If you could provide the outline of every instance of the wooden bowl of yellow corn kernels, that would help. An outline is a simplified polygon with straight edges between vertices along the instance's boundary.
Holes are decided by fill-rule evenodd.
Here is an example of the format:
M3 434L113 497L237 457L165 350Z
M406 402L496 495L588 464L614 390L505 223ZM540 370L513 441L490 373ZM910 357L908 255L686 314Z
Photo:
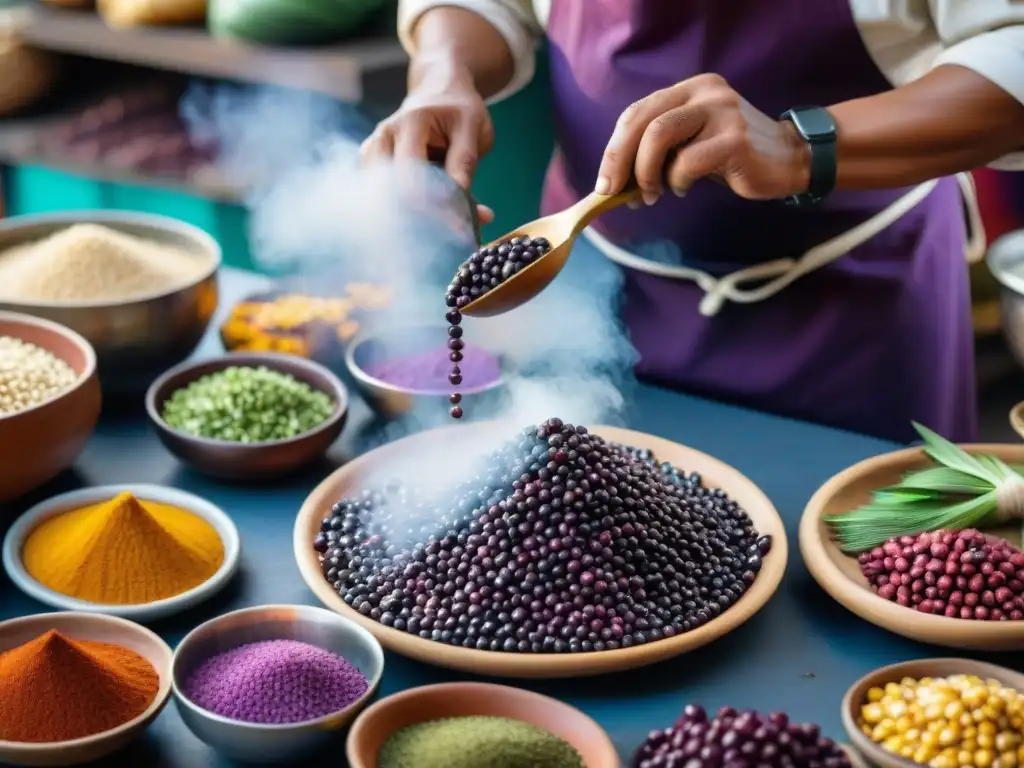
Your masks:
M878 669L857 681L845 695L842 706L842 720L853 747L868 762L881 768L914 768L925 765L935 768L1016 768L1024 765L1024 674L992 664L964 659L942 658L910 661Z

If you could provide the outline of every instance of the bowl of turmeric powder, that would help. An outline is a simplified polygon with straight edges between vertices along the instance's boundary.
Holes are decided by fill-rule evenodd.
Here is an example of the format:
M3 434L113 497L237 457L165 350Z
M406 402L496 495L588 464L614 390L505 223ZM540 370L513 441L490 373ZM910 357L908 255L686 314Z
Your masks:
M90 613L60 612L41 614L0 622L0 763L27 766L63 766L95 761L120 749L141 734L166 705L172 686L172 650L159 636L144 627L120 618Z
M237 570L240 556L240 539L234 523L222 510L204 499L174 488L140 484L92 487L61 494L29 508L11 527L3 540L2 559L5 571L19 589L41 602L60 609L86 611L149 622L190 608L224 588Z

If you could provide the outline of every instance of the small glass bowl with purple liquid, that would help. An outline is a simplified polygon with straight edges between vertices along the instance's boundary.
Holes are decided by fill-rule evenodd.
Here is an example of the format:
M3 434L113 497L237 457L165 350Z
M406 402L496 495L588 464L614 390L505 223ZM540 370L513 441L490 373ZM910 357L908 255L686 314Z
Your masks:
M504 360L478 346L466 343L462 349L461 382L455 387L449 379L452 364L446 342L447 326L426 324L421 326L403 326L360 333L347 348L345 359L347 368L362 397L378 415L390 418L400 417L414 411L425 413L435 411L440 415L439 422L447 415L450 407L449 396L454 389L462 395L461 404L469 414L473 409L487 411L487 400L498 397L504 385Z

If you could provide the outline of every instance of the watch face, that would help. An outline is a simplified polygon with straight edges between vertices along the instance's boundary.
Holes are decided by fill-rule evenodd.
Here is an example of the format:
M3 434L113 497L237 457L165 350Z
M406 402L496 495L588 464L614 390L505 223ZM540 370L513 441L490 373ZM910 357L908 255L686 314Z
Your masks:
M793 110L790 117L800 133L810 141L832 140L836 134L836 129L834 121L826 110L818 108L803 110Z

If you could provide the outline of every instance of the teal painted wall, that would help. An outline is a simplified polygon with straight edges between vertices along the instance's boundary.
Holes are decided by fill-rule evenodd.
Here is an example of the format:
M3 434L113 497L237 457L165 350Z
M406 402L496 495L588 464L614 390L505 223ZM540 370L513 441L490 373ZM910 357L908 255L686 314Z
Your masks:
M494 149L481 163L473 190L478 199L495 210L496 219L484 232L485 240L493 239L537 217L539 211L542 183L554 146L554 124L548 81L547 58L542 52L538 56L537 72L533 81L526 89L491 109L496 138Z
M4 190L8 215L36 213L76 209L111 209L144 211L178 218L204 229L220 241L227 265L244 268L254 268L247 242L247 213L241 206L217 203L186 194L147 187L101 182L39 166L7 167L4 176ZM482 161L473 190L478 199L495 210L496 220L484 230L485 239L493 239L537 216L544 173L553 148L553 132L546 67L542 63L532 84L514 97L491 108L496 134L496 144L491 154Z

